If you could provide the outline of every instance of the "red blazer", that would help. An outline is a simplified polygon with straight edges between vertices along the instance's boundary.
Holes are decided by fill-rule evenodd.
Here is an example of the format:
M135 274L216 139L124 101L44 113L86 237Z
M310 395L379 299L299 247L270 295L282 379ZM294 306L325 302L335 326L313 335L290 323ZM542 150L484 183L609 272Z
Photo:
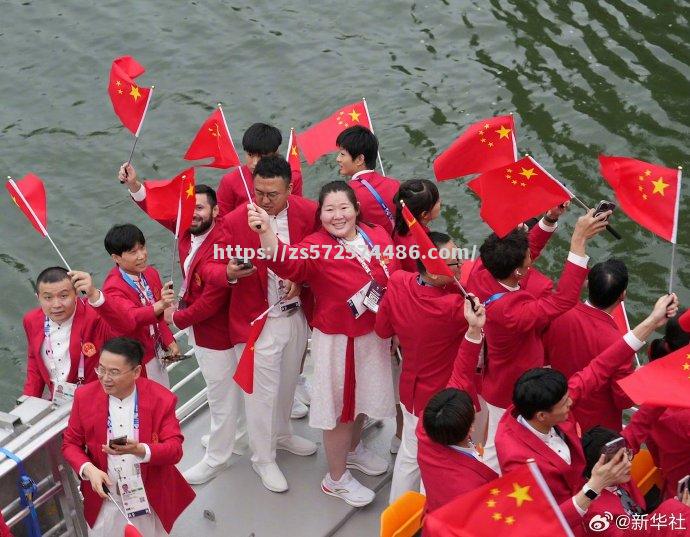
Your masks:
M398 257L402 270L416 274L418 272L417 267L417 259L413 258L409 253L410 246L416 246L417 252L419 252L419 246L409 231L406 235L401 235L397 233L392 233L392 237L395 247L396 257ZM404 247L406 253L404 257L396 255L400 246ZM427 234L429 233L429 228L420 223Z
M517 413L512 405L506 412L499 423L495 439L498 458L502 471L507 472L531 458L535 459L556 500L559 504L578 493L585 481L583 475L585 460L581 439L582 432L571 412L567 420L557 426L569 447L571 455L571 464L568 464L539 438L517 421ZM598 356L584 369L571 377L568 382L569 394L573 401L573 406L584 400L589 392L600 388L616 370L626 365L635 353L622 337L617 342Z
M69 353L71 365L67 381L73 383L78 382L78 370L80 358L83 351L84 361L84 384L96 380L95 368L98 364L102 344L113 336L109 326L98 315L93 308L78 298L71 330ZM23 322L27 340L27 374L22 394L38 397L42 397L46 385L52 395L53 388L49 373L42 358L41 347L45 339L44 330L44 322L45 316L40 308L36 308L26 313Z
M542 338L545 355L545 362L561 372L568 378L588 365L590 361L620 338L620 332L612 317L605 312L579 302L575 307L552 321ZM573 412L583 431L598 425L617 431L622 429L622 410L631 406L632 402L615 381L630 374L633 370L631 361L627 368L622 368L599 390L588 394L586 404L580 404Z
M248 201L246 193L238 167L225 175L221 179L216 192L219 209L219 219L233 211L236 207L246 205ZM298 196L302 197L303 184L301 171L292 171L292 195ZM247 166L242 164L242 171L250 193L254 196L253 183L253 175Z
M221 249L225 246L222 240L221 224L217 221L195 254L189 268L189 278L184 271L184 262L191 249L191 234L187 230L178 241L180 265L188 283L183 299L186 307L174 313L173 318L174 324L181 330L193 325L195 344L201 347L217 350L224 350L232 347L229 329L228 311L230 300L230 291L225 280L225 258L214 259L214 245Z
M232 344L245 343L248 339L250 322L268 308L268 263L264 260L254 258L252 262L258 270L250 276L238 280L236 284L231 284L232 298L230 305L229 324ZM301 242L304 238L316 231L316 216L317 205L314 201L291 194L288 201L288 225L290 236L290 241L294 244ZM247 210L245 206L239 206L222 219L223 241L234 249L240 247L258 251L261 246L259 236L247 225ZM303 288L301 296L302 303L306 305L312 299L309 289ZM222 281L227 288L226 276L223 272Z
M154 357L155 343L149 331L149 325L157 322L163 345L168 346L175 340L162 315L158 318L154 312L152 305L142 306L139 295L122 277L119 269L116 265L106 277L102 289L105 299L104 304L95 308L98 313L109 325L116 336L124 336L136 339L144 346L144 365ZM152 291L155 300L160 300L162 285L157 269L149 265L144 272L144 276Z
M667 408L653 424L651 436L651 441L647 441L647 445L653 455L656 464L661 470L666 482L664 498L672 498L676 495L678 481L690 473L690 451L687 447L690 443L690 409ZM643 405L633 417L634 420L641 412L649 412Z
M690 521L690 508L675 498L672 498L665 501L655 510L653 514L657 514L661 516L666 516L667 525L659 528L650 528L648 537L686 537L690 536L690 524L687 522ZM678 525L680 515L684 520L683 524L684 530L679 529ZM676 527L672 529L670 522L672 515L675 520Z
M6 524L4 519L0 513L0 537L12 537L12 533L11 533L9 528Z
M430 397L445 387L448 381L459 346L467 327L463 311L463 298L454 286L447 289L420 285L417 280L418 275L400 270L393 274L376 316L375 327L376 333L383 339L398 335L403 353L403 359L399 385L400 399L408 411L420 417Z
M136 382L140 417L139 441L148 445L151 452L150 462L141 465L144 485L150 504L168 533L171 529L176 519L193 500L196 495L175 466L181 459L183 438L175 412L177 397L167 389L154 382L140 377ZM63 436L62 455L77 473L83 464L90 462L102 471L107 472L107 455L100 449L107 439L108 397L99 383L92 383L77 390L68 424ZM92 489L88 481L82 481L81 490L84 497L84 515L90 527L94 526L103 501Z
M614 492L604 489L599 497L591 503L589 509L582 519L582 524L585 535L592 536L619 537L628 537L638 535L648 535L640 531L628 529L621 529L617 527L616 522L617 518L622 515L627 516L620 499ZM635 484L631 482L620 485L622 489L625 489L634 501L645 510L646 505L644 498ZM602 531L594 531L589 528L590 521L593 517L602 518L606 518L606 513L610 513L613 517L608 528Z
M393 199L399 188L400 184L398 180L381 175L375 171L359 175L356 179L351 179L348 183L353 189L360 204L361 221L371 225L375 224L384 228L389 235L392 233L393 226L376 199L366 187L361 183L360 179L365 179L379 194L395 218L396 210Z
M323 229L319 229L294 246L279 242L276 260L267 260L267 266L280 276L298 282L308 282L314 294L315 304L312 325L325 334L343 334L349 337L356 337L368 334L374 330L375 314L368 310L356 320L346 302L371 279L356 259L347 259L347 252L340 258L336 258L335 252L341 245ZM370 227L366 224L359 225L383 254L386 247L392 245L392 240L386 231L379 226ZM373 257L369 265L374 278L380 286L386 286L388 283L380 262ZM317 259L290 259L290 257L299 257L299 251L309 251L312 245L315 250L319 250L322 255ZM391 275L400 266L396 259L384 259L382 254L381 262L387 263L387 269ZM330 255L326 258L324 246L332 248Z

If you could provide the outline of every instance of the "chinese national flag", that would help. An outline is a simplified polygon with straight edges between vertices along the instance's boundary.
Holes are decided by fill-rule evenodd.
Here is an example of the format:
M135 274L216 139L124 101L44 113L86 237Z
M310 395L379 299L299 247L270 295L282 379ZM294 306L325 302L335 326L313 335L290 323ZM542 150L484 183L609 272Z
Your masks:
M468 183L468 187L474 191L481 199L480 215L499 237L504 237L521 223L553 207L571 199L573 195L558 181L547 172L534 160L528 156L518 161L484 173Z
M292 173L299 172L301 175L301 167L300 154L296 142L296 138L294 135L294 129L291 129L289 141L288 146L288 150L286 158L290 166Z
M185 170L172 179L166 180L153 180L143 181L146 192L145 204L144 209L150 217L173 231L177 237L190 227L196 203L195 192L195 178L194 167Z
M431 274L447 276L451 278L456 278L444 260L439 259L438 251L425 231L412 214L403 202L402 209L402 214L409 229L411 234L419 248L420 259L428 273ZM431 255L428 253L433 250L436 252Z
M617 381L621 387L636 405L647 404L658 406L664 406L690 408L690 344L662 358L653 361L638 369L630 375Z
M135 84L134 79L145 72L145 68L130 56L122 56L113 61L111 68L108 90L115 114L119 117L123 125L137 137L144 118L152 89Z
M330 116L301 133L296 133L297 143L307 161L311 165L322 156L338 149L336 143L337 136L346 128L356 125L361 125L371 130L370 121L363 102L359 101L343 107Z
M47 236L47 206L45 188L41 179L36 175L29 173L20 180L15 182L12 178L6 183L6 187L13 201L24 214L36 230L43 236Z
M424 525L424 537L495 537L499 536L522 537L544 537L573 536L572 532L540 475L535 476L529 464L520 467L481 487L458 497L449 503L427 515ZM534 472L539 473L535 463Z
M514 121L512 115L506 115L484 119L472 125L466 130L444 151L435 160L433 166L436 179L440 181L452 179L471 174L480 173L515 162L517 157Z
M266 314L265 316L257 320L250 326L250 330L246 344L241 356L236 370L233 376L233 378L243 391L249 394L253 394L254 366L254 350L256 341L258 340L268 317Z
M599 159L602 175L612 188L622 210L634 221L666 240L675 243L677 230L679 202L680 170L672 169L625 157L599 155Z
M206 167L223 168L242 165L234 146L227 127L222 111L218 107L202 125L184 156L184 160L195 160L209 158L213 158L212 163L201 165Z

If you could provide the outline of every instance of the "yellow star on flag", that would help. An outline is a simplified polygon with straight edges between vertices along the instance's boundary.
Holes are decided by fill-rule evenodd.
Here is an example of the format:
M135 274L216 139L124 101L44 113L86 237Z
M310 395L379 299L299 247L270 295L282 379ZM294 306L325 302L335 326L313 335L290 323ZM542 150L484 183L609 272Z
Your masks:
M489 129L490 127L490 126L487 122L484 126L485 129Z
M519 174L524 176L526 179L530 179L532 176L536 175L536 173L533 168L526 169L521 167L521 171L520 170Z
M663 178L664 177L659 177L656 181L652 181L653 186L654 184L654 189L652 193L660 193L661 196L664 196L664 189L671 185L664 183Z
M118 94L121 94L119 95L123 94L123 90L122 89L118 89Z
M500 494L500 490L497 488L493 488L490 490L490 494L494 496L496 496Z
M647 200L648 199L648 195L647 194L643 194L642 196L644 200Z
M650 176L651 174L651 170L647 170L643 173L647 176Z
M140 98L141 98L141 93L140 95L139 89L136 85L132 85L131 88L129 95L132 96L135 102Z
M515 499L517 503L517 507L521 507L522 503L526 501L533 501L529 493L530 486L526 486L522 487L517 483L513 483L513 492L507 496Z
M117 86L121 86L121 81L117 80L116 83Z
M488 145L489 147L493 147L494 145L494 143L493 142L489 142Z
M351 117L352 121L359 122L359 119L360 113L356 112L357 111L353 109L352 111L347 114Z
M195 193L194 185L190 182L188 187L186 191L184 192L187 194L187 198L191 198Z
M19 207L19 205L15 197L13 196L11 196L12 200L15 204L16 205Z
M686 364L688 363L682 365L683 370L687 371L690 370L690 364Z
M291 151L291 155L294 156L299 156L298 153L297 146L293 145Z
M511 129L509 129L501 125L500 129L495 131L495 132L499 134L499 139L506 138L507 138L511 131Z
M496 501L492 499L491 499L486 502L487 507L492 508L496 506Z
M512 516L507 516L504 521L507 525L511 525L515 523L515 518Z
M215 137L219 137L219 128L217 123L216 123L212 126L214 127L209 127L209 131L210 131L212 136Z
M501 513L497 512L495 512L492 516L493 520L498 521L499 521L503 518Z

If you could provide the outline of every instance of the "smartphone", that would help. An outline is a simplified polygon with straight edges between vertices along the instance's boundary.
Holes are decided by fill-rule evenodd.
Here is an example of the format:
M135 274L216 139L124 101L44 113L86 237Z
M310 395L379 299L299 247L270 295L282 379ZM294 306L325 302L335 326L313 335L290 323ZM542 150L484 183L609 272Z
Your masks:
M611 211L615 210L616 204L612 202L604 200L601 200L597 205L593 216L596 216L604 212Z
M122 446L126 445L127 441L127 437L128 436L124 435L119 437L111 439L108 444L111 448L115 445Z
M245 270L253 268L253 264L252 264L251 260L239 258L235 260L237 264L239 269Z
M682 501L683 495L685 491L689 488L690 475L687 475L678 481L677 492L677 498Z
M624 438L620 437L615 439L608 442L604 446L601 450L601 454L605 454L605 463L610 461L621 449L626 448L626 443Z

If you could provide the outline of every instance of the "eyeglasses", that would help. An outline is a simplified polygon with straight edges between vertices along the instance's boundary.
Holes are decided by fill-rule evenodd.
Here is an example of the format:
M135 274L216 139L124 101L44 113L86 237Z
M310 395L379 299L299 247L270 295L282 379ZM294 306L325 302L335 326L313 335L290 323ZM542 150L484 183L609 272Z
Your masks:
M95 374L100 378L108 377L114 380L120 377L125 373L133 371L136 367L131 368L125 371L121 371L116 369L112 369L108 370L101 366L97 366L99 367L94 368Z

